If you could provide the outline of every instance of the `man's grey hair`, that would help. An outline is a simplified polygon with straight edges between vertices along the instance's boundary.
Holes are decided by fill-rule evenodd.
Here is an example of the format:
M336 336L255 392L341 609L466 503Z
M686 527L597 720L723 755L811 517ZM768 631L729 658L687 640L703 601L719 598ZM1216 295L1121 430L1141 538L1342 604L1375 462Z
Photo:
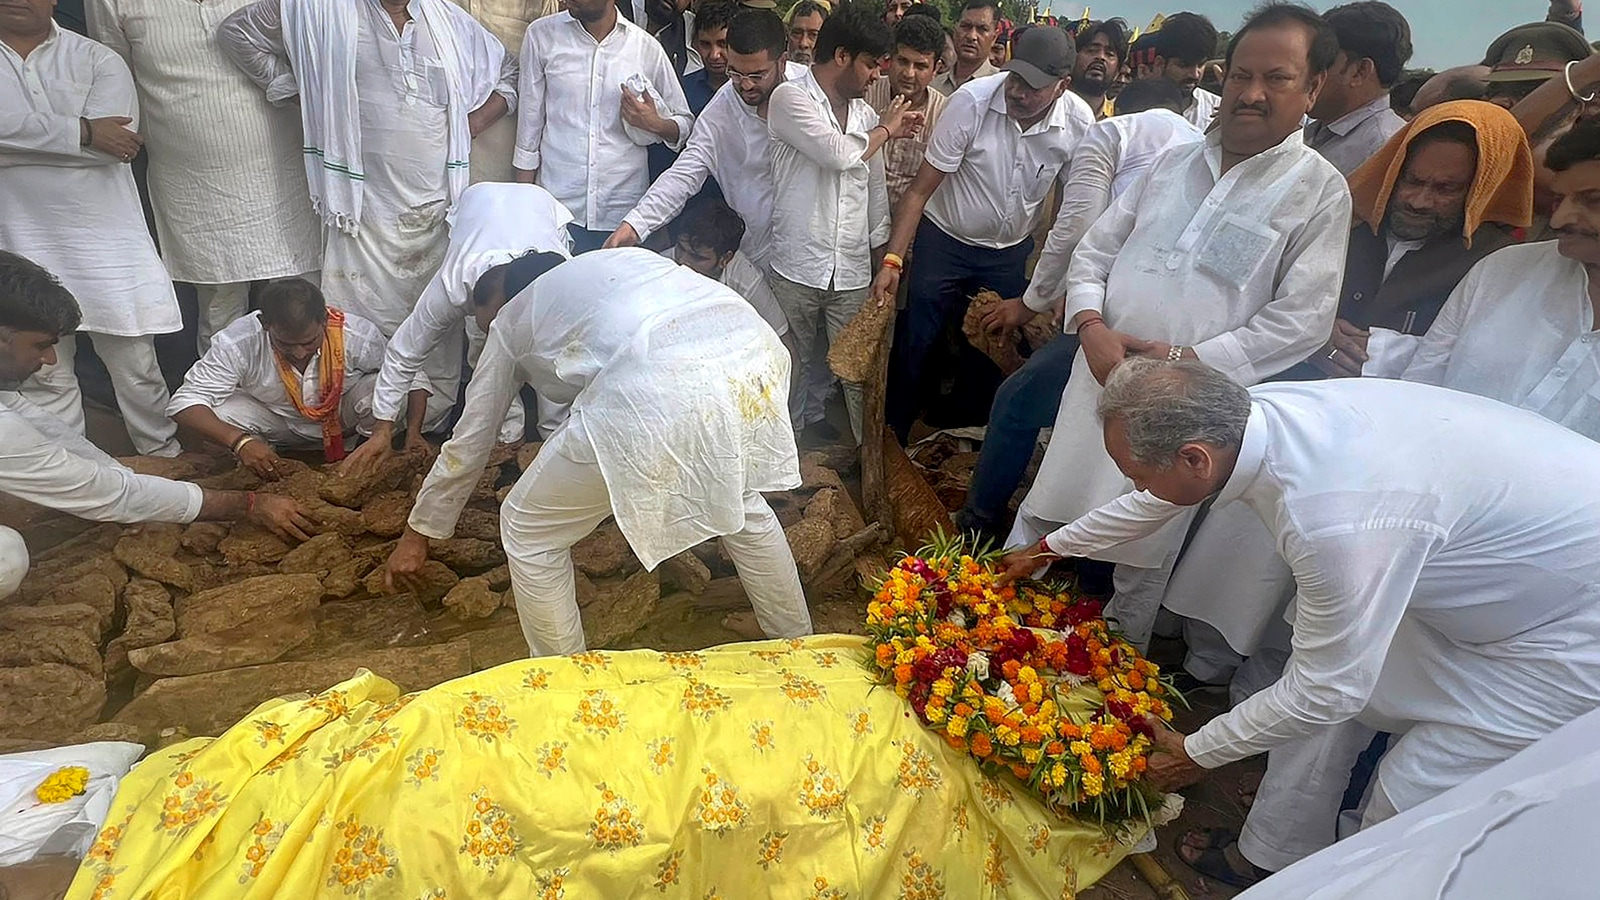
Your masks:
M1246 389L1218 371L1198 361L1170 362L1131 356L1116 366L1106 383L1096 408L1102 423L1115 419L1123 423L1134 459L1139 463L1164 469L1173 465L1178 449L1189 443L1203 443L1225 448L1240 447L1250 411L1250 397Z

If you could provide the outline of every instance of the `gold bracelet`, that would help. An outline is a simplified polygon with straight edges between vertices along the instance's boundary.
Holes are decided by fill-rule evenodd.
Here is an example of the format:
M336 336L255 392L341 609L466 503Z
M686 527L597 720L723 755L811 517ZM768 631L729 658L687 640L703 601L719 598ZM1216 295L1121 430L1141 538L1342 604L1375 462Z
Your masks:
M261 439L252 434L245 433L232 444L231 449L232 453L237 457L242 447L253 441L257 441Z

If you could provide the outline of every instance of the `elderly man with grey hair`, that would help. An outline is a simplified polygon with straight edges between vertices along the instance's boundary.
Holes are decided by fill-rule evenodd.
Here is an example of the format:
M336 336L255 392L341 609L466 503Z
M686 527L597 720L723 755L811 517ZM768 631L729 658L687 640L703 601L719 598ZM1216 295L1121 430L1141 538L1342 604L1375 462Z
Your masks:
M1296 576L1293 650L1281 679L1187 737L1162 732L1150 773L1167 790L1197 781L1207 770L1270 750L1268 771L1236 849L1250 864L1272 870L1332 842L1339 805L1352 764L1378 728L1401 735L1379 766L1362 822L1368 825L1410 808L1488 768L1600 703L1600 464L1600 445L1539 416L1468 394L1377 378L1266 384L1247 389L1201 363L1130 358L1114 370L1097 405L1108 453L1138 488L1006 558L1003 566L1016 577L1055 557L1096 556L1108 548L1152 533L1191 505L1239 500L1261 517ZM1186 836L1185 861L1239 872L1232 841L1198 843Z

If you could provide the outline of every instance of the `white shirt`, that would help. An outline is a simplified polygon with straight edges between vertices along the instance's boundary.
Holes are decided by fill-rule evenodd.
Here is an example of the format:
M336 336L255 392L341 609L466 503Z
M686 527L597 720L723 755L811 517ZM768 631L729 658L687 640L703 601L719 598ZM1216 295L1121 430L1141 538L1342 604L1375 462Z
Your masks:
M198 485L133 473L63 423L15 392L0 392L0 430L7 438L0 442L0 492L54 510L92 520L126 523L149 522L192 523L200 512L204 493Z
M1085 133L1096 122L1093 113L1081 98L1069 91L1062 94L1042 119L1024 132L1007 110L1004 89L1010 74L1002 73L968 81L951 95L928 144L924 160L947 176L926 203L924 214L945 233L968 245L997 249L1013 247L1029 236L1054 181L1066 179L1069 164Z
M1345 180L1329 163L1304 146L1298 130L1277 146L1221 171L1220 134L1167 152L1095 222L1078 246L1069 269L1064 319L1069 323L1080 310L1100 311L1109 327L1140 337L1192 348L1201 360L1242 384L1251 385L1308 357L1332 331L1348 243L1351 202ZM1101 390L1080 353L1074 366L1039 477L1022 504L1025 514L1044 522L1069 522L1129 489L1128 482L1105 451L1095 407ZM1164 539L1119 550L1129 555L1110 560L1136 566L1156 566L1170 549Z
M678 123L679 136L672 149L682 148L695 122L675 72L660 45L648 32L620 17L604 41L597 42L569 12L537 20L528 25L521 49L517 143L513 161L517 169L538 170L538 181L571 211L577 224L588 230L613 231L648 188L647 150L629 137L620 114L623 82L636 75L643 76L661 97L660 114Z
M728 289L646 249L628 248L587 253L545 274L504 307L493 324L454 437L445 444L417 497L408 524L429 537L448 537L483 470L505 412L523 382L549 402L572 404L566 428L580 428L594 448L594 458L572 460L599 466L618 525L646 568L706 539L742 529L746 492L790 489L800 484L797 454L788 415L789 355L775 334L744 300Z
M745 221L746 231L739 249L758 265L766 264L774 198L771 164L772 137L766 120L740 98L731 81L718 90L696 118L686 146L668 170L659 176L624 219L638 234L641 241L670 222L703 187L708 177L715 178L728 205ZM786 64L786 80L797 78L809 70L802 65Z
M120 55L133 71L144 116L141 128L149 158L148 185L163 257L173 281L218 284L298 275L322 268L322 227L310 204L303 160L299 110L293 106L276 106L220 51L215 34L221 20L250 0L92 0L88 8L92 34Z
M890 224L886 185L880 153L865 161L861 158L869 143L868 132L878 124L878 116L863 98L849 101L846 123L837 123L827 96L809 69L800 76L778 86L770 97L768 122L773 140L771 164L775 191L769 264L780 277L812 288L845 291L867 287L872 279L871 250L888 242Z
M1392 110L1390 95L1386 92L1368 103L1329 123L1314 121L1305 128L1306 143L1320 153L1346 176L1351 174L1381 149L1391 137L1406 125L1405 120Z
M1044 312L1065 293L1067 272L1073 255L1084 234L1114 200L1144 174L1159 155L1174 147L1202 140L1203 133L1177 113L1164 109L1155 109L1109 118L1093 124L1077 148L1061 197L1060 210L1048 236L1022 300L1036 312Z
M1534 412L1600 442L1600 341L1583 265L1560 255L1556 241L1506 247L1481 260L1458 285L1425 336L1402 377L1493 398Z
M1221 97L1197 86L1192 91L1193 101L1183 115L1192 124L1204 131L1209 128L1221 103Z
M785 316L763 273L741 251L737 250L719 277L719 282L732 289L747 301L780 337L788 332L789 327ZM670 259L675 259L675 248L670 247L659 254Z
M128 128L140 129L133 80L125 63L105 46L51 24L51 35L23 60L10 46L0 42L0 248L26 257L57 276L82 307L82 331L128 337L162 334L182 329L182 321L174 290L147 229L131 166L93 149L80 147L80 119L123 115L134 119Z
M291 424L291 429L307 440L321 440L322 425L304 418L291 401L284 386L268 336L260 320L259 311L235 321L214 336L208 352L190 368L181 387L174 392L167 408L168 417L194 406L215 407L237 393L251 397ZM362 375L377 372L383 364L385 343L382 333L374 323L346 311L344 328L345 382L347 386ZM314 403L320 394L320 349L297 375L303 400Z
M1216 503L1242 500L1266 523L1296 580L1293 652L1280 680L1185 738L1185 749L1198 764L1213 769L1356 716L1402 730L1410 724L1440 722L1526 740L1566 721L1559 698L1533 700L1504 686L1532 668L1546 684L1562 684L1561 672L1577 672L1585 690L1596 682L1595 638L1563 629L1573 619L1593 620L1600 586L1600 445L1522 411L1461 393L1381 378L1258 385L1238 461ZM1103 547L1153 532L1183 509L1142 492L1125 497L1047 538L1054 553L1101 556Z
M567 225L573 219L567 209L543 188L536 185L484 182L468 187L450 218L450 243L442 265L428 283L416 305L388 342L373 399L374 418L380 422L395 422L404 410L409 391L432 389L424 371L427 361L454 347L454 358L460 358L460 343L456 339L472 315L472 292L479 278L490 269L530 252L551 252L570 257Z

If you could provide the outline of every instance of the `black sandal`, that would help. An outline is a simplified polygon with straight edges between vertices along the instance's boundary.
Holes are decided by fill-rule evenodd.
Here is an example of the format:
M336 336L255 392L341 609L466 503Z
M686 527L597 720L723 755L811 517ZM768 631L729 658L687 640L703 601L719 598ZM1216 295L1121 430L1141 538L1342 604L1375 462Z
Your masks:
M1232 887L1248 888L1274 873L1251 863L1252 873L1246 874L1237 872L1229 863L1225 851L1238 842L1239 833L1223 828L1212 828L1200 830L1191 830L1179 836L1174 845L1174 850L1180 860L1202 875ZM1185 857L1184 850L1189 849L1187 841L1190 837L1197 834L1205 834L1207 845L1198 858L1191 862Z

